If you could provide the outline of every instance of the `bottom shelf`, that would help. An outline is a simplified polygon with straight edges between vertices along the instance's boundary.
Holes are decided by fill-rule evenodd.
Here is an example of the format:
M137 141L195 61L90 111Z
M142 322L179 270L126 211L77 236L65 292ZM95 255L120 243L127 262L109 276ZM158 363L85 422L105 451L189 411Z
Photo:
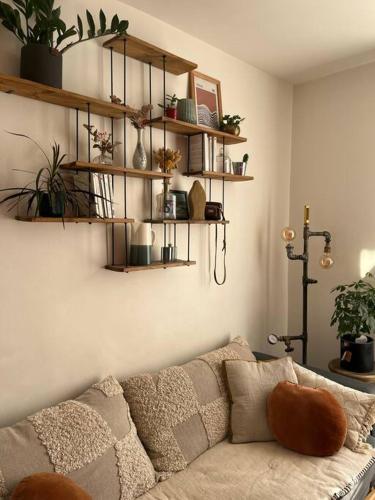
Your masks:
M135 266L113 265L108 265L104 268L111 271L120 272L125 272L125 273L149 270L164 269L178 267L189 266L197 264L195 261L190 261L178 260L173 262L168 263L158 262L153 262L152 264L143 266Z

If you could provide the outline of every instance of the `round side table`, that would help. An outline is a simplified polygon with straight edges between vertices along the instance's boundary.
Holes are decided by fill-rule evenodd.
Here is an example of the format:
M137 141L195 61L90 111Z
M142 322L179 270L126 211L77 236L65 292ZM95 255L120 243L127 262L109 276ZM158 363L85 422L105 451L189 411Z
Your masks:
M330 371L335 373L356 379L364 382L371 383L375 383L375 364L373 371L364 373L360 373L347 370L340 367L340 360L341 359L337 358L330 361L328 366Z

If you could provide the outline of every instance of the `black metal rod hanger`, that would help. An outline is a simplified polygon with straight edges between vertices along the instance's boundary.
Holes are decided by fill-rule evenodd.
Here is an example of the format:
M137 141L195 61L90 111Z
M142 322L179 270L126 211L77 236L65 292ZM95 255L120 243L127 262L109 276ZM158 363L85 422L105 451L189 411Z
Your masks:
M124 105L126 105L127 97L127 40L124 38L123 45L123 93ZM125 169L127 165L127 119L127 115L124 111L123 120L123 165ZM125 264L127 267L129 263L128 250L128 230L126 222L124 225L124 256ZM124 214L125 220L127 217L127 175L124 171L123 188Z

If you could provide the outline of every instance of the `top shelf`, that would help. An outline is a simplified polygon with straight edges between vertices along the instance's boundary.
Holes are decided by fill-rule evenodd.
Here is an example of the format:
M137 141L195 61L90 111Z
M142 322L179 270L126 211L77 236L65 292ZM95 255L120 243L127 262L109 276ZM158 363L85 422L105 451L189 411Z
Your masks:
M200 125L197 125L163 116L152 119L148 124L156 128L163 129L165 124L167 130L173 133L189 136L205 133L212 137L216 137L219 143L225 142L226 145L230 145L242 143L248 140L246 138L233 135L225 132Z
M129 115L133 114L137 111L129 106L125 106L82 95L72 92L52 87L17 77L8 75L0 74L0 91L10 94L15 94L21 96L30 98L69 108L82 110L88 112L88 104L90 104L90 112L97 115L116 118L122 118L126 112Z
M144 63L150 63L155 67L163 70L163 56L165 56L165 68L167 72L177 75L180 75L194 70L198 67L197 64L170 53L151 44L135 37L130 35L124 35L119 37L115 37L104 43L105 48L112 49L116 52L124 54L124 40L126 40L126 55L131 58L135 59Z

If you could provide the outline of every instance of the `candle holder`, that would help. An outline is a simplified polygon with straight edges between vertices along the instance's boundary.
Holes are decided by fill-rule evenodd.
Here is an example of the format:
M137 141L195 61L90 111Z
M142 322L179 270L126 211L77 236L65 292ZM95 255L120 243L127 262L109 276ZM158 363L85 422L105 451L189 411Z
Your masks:
M292 342L298 340L302 341L303 348L302 357L302 362L305 366L307 362L308 328L308 285L319 283L318 281L309 277L309 241L310 237L323 237L325 241L324 251L320 259L320 264L324 269L328 269L332 267L334 262L331 256L331 234L327 231L310 231L310 209L309 205L304 205L304 211L303 244L303 253L298 255L294 254L294 246L290 243L295 239L296 233L292 228L288 227L284 228L281 233L282 239L287 243L286 247L286 251L288 259L294 261L298 260L303 262L302 286L303 290L302 317L303 315L302 326L302 333L298 335L289 335L285 336L273 335L269 335L268 340L270 344L274 345L278 342L285 342L285 352L293 352Z

